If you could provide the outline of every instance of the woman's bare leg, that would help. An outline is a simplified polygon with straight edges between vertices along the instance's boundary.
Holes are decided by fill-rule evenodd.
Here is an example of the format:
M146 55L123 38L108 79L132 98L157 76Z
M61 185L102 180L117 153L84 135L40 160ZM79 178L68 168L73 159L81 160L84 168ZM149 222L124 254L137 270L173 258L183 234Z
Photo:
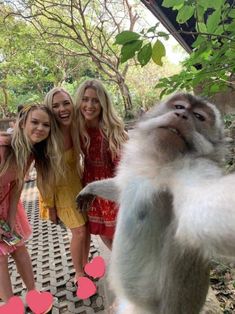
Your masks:
M83 258L83 269L88 262L88 258L89 256L90 246L91 236L89 231L88 224L86 224L86 241L84 249Z
M100 237L105 245L111 250L112 250L112 246L113 240L104 236L100 235Z
M30 256L27 249L25 245L23 245L19 247L11 254L16 263L17 269L21 277L25 284L28 291L36 289L35 288L35 284L33 270Z
M8 268L8 256L6 255L0 255L0 294L0 298L5 302L6 302L13 296L13 292L11 282L10 276Z
M75 282L76 282L78 278L84 275L83 265L84 259L84 254L87 240L86 237L87 237L86 226L84 226L86 225L71 229L72 237L70 245L70 250L73 263L75 270Z

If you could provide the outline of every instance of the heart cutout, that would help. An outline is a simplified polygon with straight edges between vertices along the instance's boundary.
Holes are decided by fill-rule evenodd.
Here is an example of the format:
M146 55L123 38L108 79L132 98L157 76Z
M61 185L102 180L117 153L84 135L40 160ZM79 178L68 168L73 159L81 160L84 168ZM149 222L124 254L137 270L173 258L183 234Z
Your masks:
M105 264L104 259L100 256L96 256L91 262L86 264L84 269L87 275L92 276L94 278L100 278L104 276L105 272Z
M23 302L18 296L14 296L10 298L7 303L2 306L0 306L0 314L24 314L25 312L25 310Z
M39 292L36 290L32 290L28 292L26 296L26 301L30 309L36 314L41 314L46 313L51 309L53 302L53 297L51 293L49 292Z
M83 299L83 300L88 298L96 293L97 289L94 283L88 278L84 277L80 277L77 282L78 288L76 293L78 298Z

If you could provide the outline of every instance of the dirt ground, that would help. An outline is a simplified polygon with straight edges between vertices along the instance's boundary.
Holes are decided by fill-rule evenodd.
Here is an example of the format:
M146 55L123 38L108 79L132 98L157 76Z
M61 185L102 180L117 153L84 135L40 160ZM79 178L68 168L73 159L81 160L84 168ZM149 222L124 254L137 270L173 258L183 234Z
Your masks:
M224 314L230 314L235 313L235 261L232 263L213 260L211 264L211 271L210 280L212 288L213 289L222 309Z

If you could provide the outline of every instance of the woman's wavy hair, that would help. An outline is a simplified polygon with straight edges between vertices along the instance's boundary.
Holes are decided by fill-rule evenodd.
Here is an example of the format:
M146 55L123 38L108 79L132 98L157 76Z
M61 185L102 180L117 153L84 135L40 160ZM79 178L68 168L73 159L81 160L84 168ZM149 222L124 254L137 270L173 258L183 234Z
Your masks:
M15 162L17 169L17 178L20 188L23 184L25 174L29 166L29 162L34 159L37 172L37 180L42 183L43 188L42 191L46 193L47 190L52 188L55 178L55 174L58 175L60 167L60 158L58 158L59 149L57 144L56 135L58 132L55 119L51 111L46 106L39 104L32 104L34 105L25 106L20 112L17 118L11 140L11 145L8 152L7 157L0 167L0 176L3 175ZM30 142L24 130L25 125L30 113L36 110L42 110L49 116L50 124L50 131L48 137L39 143L33 144Z
M76 93L75 98L76 116L77 124L79 128L79 133L84 144L85 149L88 151L90 144L90 138L87 132L86 127L86 122L84 117L80 109L85 92L89 87L95 90L101 106L101 110L99 124L101 130L103 135L108 142L112 157L114 159L119 156L121 148L123 144L128 138L127 133L124 128L124 124L121 118L117 114L112 104L111 100L107 91L103 85L100 81L96 79L87 80L80 85Z
M56 94L60 92L64 93L69 97L70 101L73 106L73 113L71 129L70 129L73 146L76 156L76 161L77 171L80 177L82 175L81 154L80 142L79 137L79 132L77 124L76 126L75 113L75 109L74 102L70 94L64 89L60 87L55 87L49 91L46 95L44 100L44 104L53 112L53 107L52 109L53 103L53 98ZM60 147L62 147L62 151L64 152L64 138L62 133L60 129L59 131L59 135ZM57 124L59 129L61 128L60 127L58 123ZM63 157L63 153L62 155L62 159Z

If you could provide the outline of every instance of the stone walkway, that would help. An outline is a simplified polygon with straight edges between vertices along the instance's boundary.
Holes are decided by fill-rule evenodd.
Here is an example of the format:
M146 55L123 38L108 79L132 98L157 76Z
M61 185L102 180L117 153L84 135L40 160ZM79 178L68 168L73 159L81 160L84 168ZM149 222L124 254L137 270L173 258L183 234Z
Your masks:
M86 300L81 300L76 297L76 288L73 284L74 271L71 257L69 249L71 234L63 225L55 225L47 221L39 220L38 201L38 193L35 184L34 176L32 181L25 183L25 187L22 194L22 198L28 217L33 229L32 237L27 244L31 258L38 291L50 291L54 297L54 302L50 314L69 314L73 313L88 314L98 313L101 314L113 314L117 311L110 305L114 303L114 297L108 287L106 276L95 283L97 287L97 294ZM90 260L96 256L101 255L104 259L106 263L106 268L108 268L110 254L109 250L105 247L99 237L93 236L90 248ZM10 258L9 266L15 295L24 295L26 291L21 279L16 270L15 263ZM205 306L200 314L220 314L221 310L213 292L210 288Z
M48 221L44 221L39 219L37 190L35 184L35 179L25 184L24 190L22 194L22 198L28 217L33 229L32 237L27 244L32 261L33 269L37 286L37 290L51 292L55 298L52 309L50 313L54 314L71 313L90 314L95 313L110 313L104 308L108 308L106 296L107 293L106 280L102 278L94 283L97 285L97 294L86 300L81 300L76 297L76 288L72 282L74 275L74 271L71 257L69 249L71 235L70 231L60 225L54 225ZM14 292L17 296L24 294L25 288L19 275L16 270L13 260L10 260L9 267L11 275ZM93 237L91 242L90 253L90 258L100 255L100 243L98 237Z

